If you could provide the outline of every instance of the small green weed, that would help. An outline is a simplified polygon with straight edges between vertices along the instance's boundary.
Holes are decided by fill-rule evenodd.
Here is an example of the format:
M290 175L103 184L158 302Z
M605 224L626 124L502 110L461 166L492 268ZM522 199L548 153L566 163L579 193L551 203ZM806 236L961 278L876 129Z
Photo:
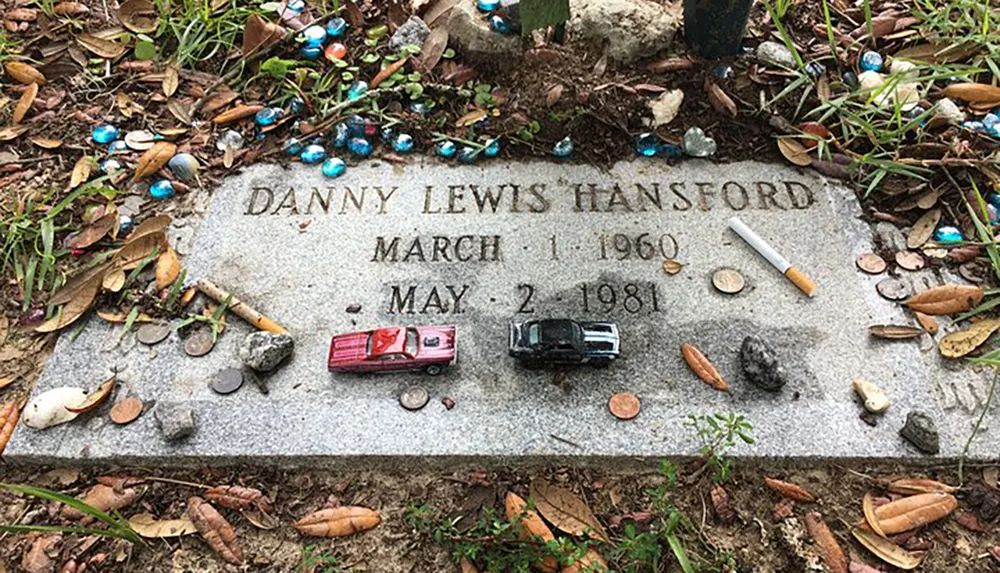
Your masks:
M713 480L719 484L725 483L731 476L732 461L726 457L730 450L739 443L752 444L754 440L751 435L752 425L746 421L743 415L731 413L718 413L710 415L690 415L685 423L696 435L700 443L699 454L705 459L706 463L713 471Z
M317 545L305 545L302 550L302 560L296 569L296 573L345 573L354 571L353 568L340 565L340 558L330 549L325 549Z

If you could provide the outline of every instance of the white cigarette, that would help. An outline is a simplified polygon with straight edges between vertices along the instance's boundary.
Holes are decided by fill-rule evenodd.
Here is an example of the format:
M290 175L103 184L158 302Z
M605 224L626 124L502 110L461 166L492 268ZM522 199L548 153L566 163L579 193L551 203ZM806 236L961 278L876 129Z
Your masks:
M732 217L729 221L729 227L742 238L780 272L808 296L813 296L817 286L813 281L800 271L737 217Z

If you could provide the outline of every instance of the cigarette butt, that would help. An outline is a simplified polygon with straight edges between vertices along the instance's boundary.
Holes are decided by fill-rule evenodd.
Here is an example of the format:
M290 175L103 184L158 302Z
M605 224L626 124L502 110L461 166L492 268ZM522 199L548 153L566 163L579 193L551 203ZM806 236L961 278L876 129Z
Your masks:
M808 296L812 297L817 287L816 283L795 267L791 266L785 271L784 275L796 286L804 293Z

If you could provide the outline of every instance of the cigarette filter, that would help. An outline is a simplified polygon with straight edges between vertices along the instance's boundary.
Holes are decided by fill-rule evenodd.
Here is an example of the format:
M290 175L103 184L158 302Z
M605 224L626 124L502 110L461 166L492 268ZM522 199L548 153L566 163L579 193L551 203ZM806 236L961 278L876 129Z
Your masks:
M737 217L732 217L729 221L729 227L743 239L805 294L812 297L818 285L795 267L769 244Z

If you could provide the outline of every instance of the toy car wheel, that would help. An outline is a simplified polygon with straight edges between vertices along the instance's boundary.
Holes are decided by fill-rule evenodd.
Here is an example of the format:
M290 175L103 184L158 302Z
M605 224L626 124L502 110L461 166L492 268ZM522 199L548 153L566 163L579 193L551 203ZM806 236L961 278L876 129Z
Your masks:
M433 364L426 367L425 370L426 373L431 376L436 376L442 373L443 369L442 365Z

